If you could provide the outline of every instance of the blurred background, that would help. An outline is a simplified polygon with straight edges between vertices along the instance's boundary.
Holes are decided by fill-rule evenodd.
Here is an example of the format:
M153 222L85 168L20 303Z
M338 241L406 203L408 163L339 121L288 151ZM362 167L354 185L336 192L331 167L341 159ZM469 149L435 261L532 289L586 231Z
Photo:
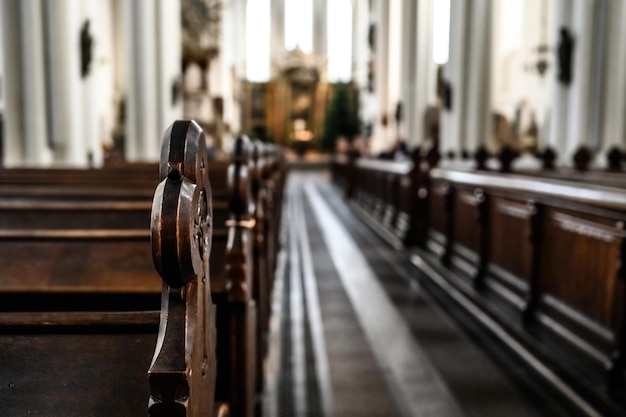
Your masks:
M550 148L560 155L565 165L581 147L587 149L602 165L605 151L624 143L626 64L623 59L626 33L626 5L616 0L215 0L2 0L0 12L0 111L2 166L99 166L125 161L157 161L162 132L175 118L194 118L205 128L211 151L217 158L227 151L239 133L284 145L300 156L346 150L350 144L362 153L391 158L402 157L412 147L426 143L448 156L470 155L483 146L493 153L506 145L523 154L536 154Z

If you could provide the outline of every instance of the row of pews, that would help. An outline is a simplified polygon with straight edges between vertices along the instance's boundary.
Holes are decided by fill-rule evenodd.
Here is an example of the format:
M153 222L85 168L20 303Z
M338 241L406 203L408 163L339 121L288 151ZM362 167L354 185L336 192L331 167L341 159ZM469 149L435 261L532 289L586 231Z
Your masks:
M252 416L260 406L270 298L276 260L286 166L280 149L242 137L237 140L231 161L209 161L203 131L194 121L176 121L164 134L160 164L131 164L114 169L82 170L0 169L0 415L8 417L30 415L63 416Z
M358 158L353 155L335 158L331 164L332 179L345 193L355 211L398 248L411 248L412 259L439 288L451 294L448 298L459 304L469 301L472 306L465 311L491 330L502 343L518 354L545 379L565 381L566 388L558 389L573 402L589 404L604 415L622 415L626 409L624 385L626 345L626 194L623 187L626 177L623 173L594 171L570 176L568 172L533 170L506 173L441 164L437 151L416 149L411 160L400 162ZM519 350L532 352L532 361Z

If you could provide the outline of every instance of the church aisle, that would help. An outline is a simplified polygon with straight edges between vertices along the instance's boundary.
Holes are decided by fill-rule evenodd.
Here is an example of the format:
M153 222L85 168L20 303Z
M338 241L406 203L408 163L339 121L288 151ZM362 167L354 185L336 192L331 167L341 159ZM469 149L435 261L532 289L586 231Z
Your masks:
M418 270L412 266L406 253L397 251L380 239L354 215L323 175L316 173L292 172L289 178L284 233L285 263L277 279L268 371L267 410L270 416L520 416L544 416L565 415L554 402L519 386L526 378L523 371L502 358L495 358L501 365L494 364L495 353L477 348L469 335L444 313L418 283ZM508 376L501 370L508 367Z

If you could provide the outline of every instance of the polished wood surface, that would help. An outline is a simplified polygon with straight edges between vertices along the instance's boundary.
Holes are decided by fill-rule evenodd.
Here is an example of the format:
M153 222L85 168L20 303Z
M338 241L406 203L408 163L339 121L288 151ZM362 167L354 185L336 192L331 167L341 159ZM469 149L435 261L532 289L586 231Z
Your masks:
M232 206L227 182L229 162L206 161L200 131L186 121L175 130L166 132L170 153L165 164L103 170L3 170L0 174L0 255L3 260L0 283L0 345L3 355L0 395L0 416L21 416L29 413L74 416L146 415L149 396L151 415L238 415L237 407L250 409L256 405L254 371L261 368L262 353L254 346L265 337L255 331L267 328L268 313L258 326L252 309L247 316L250 323L239 331L237 319L232 322L234 332L246 336L245 340L217 343L214 324L216 312L208 293L225 289L239 267L253 272L252 249L247 257L236 256L236 245L227 251ZM211 405L216 388L211 379L216 367L213 356L225 346L233 358L248 357L247 398L226 404ZM268 162L259 187L272 192L272 201L281 202L285 171L280 150L262 145L258 146ZM176 238L176 244L157 245L155 263L150 252L151 211L155 206L170 213L153 222L152 242L163 242ZM271 241L277 249L278 227L270 223L271 237L261 230L258 258L264 261L270 255L264 242ZM184 183L188 193L164 192L167 181L175 188ZM157 192L157 205L151 203L161 170L162 189ZM196 214L209 215L214 228L209 235L208 223ZM274 221L280 220L280 209L270 205ZM155 267L173 284L163 286ZM73 381L63 386L54 385L54 380ZM239 375L233 374L232 383L242 385ZM207 252L200 256L195 247L203 247ZM198 189L204 190L204 197L198 200ZM170 232L155 232L168 225ZM266 288L263 304L269 304ZM188 159L177 161L181 153ZM170 230L188 230L181 234ZM264 268L266 276L274 272ZM146 374L150 367L150 384ZM179 278L169 279L174 272Z
M375 160L359 160L354 165L357 173L351 200L365 211L370 219L402 239L388 216L381 215L381 206L386 213L408 211L409 223L415 225L402 240L408 245L418 245L426 256L434 256L447 279L470 297L485 311L493 315L524 343L533 347L551 366L555 366L576 386L583 386L587 394L605 398L623 387L626 349L625 287L626 244L626 192L623 188L625 175L594 171L580 172L568 177L565 169L543 176L541 172L499 173L462 168L437 167L427 161L418 149L411 161L401 163ZM348 158L333 160L332 171L338 185L348 187ZM407 185L399 187L393 183L394 176ZM419 235L426 228L426 240ZM395 193L405 195L396 199Z

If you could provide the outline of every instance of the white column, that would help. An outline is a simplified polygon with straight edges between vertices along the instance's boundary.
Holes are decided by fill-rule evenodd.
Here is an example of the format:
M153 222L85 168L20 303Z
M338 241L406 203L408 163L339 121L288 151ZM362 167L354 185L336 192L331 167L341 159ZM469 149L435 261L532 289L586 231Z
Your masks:
M605 163L605 155L609 148L616 146L624 150L626 146L626 63L626 42L622 41L626 38L626 4L621 0L609 0L607 13L608 19L608 43L606 47L608 52L607 57L607 67L605 85L605 91L602 145L602 150L598 156L598 162Z
M370 23L369 12L369 4L368 0L354 0L353 5L353 34L352 45L353 62L352 79L360 88L365 89L368 85L368 75L370 54L369 39L368 41Z
M3 167L21 166L24 156L24 134L22 128L22 94L21 90L22 76L20 57L21 47L20 21L19 8L20 0L2 0L0 4L0 12L3 46L3 83L2 87L5 108L3 114L4 118L3 145Z
M92 38L92 59L88 74L82 78L82 102L84 154L80 159L80 164L86 164L87 154L91 156L93 165L101 165L103 160L102 149L100 144L102 124L99 106L101 102L106 103L112 92L102 72L102 52L107 41L104 37L102 26L108 18L98 7L107 5L97 0L82 0L80 3L82 10L81 27L84 22L89 21L89 33Z
M567 140L564 153L565 161L570 162L573 155L580 146L587 145L589 140L590 106L590 97L591 65L593 39L594 33L593 28L594 0L577 0L574 4L571 29L574 35L573 76L571 87L571 104L568 110L568 119Z
M552 97L550 101L549 127L548 145L559 153L559 158L561 162L565 161L567 157L564 153L568 128L567 120L568 116L570 91L569 87L562 84L557 80L557 73L554 71L551 78L552 86L550 90L552 91ZM562 27L566 27L571 28L572 0L555 0L554 3L555 10L552 14L556 20L556 24L552 25L556 32L551 37L556 42L560 40L559 32ZM557 65L556 54L552 56L555 63L555 70ZM578 45L574 47L578 50ZM574 77L579 76L576 73Z
M403 110L402 121L400 127L400 137L413 146L419 143L421 139L416 127L418 122L415 107L418 93L416 84L417 68L417 25L415 24L417 13L417 3L412 0L404 0L402 6L402 45L400 70L401 74L400 79L400 101L402 102Z
M377 98L377 115L372 138L371 149L372 153L378 153L385 150L388 144L389 130L389 126L392 122L392 111L388 107L388 79L389 75L388 70L389 49L388 47L389 33L388 29L389 17L389 2L385 0L377 0L374 14L376 18L375 35L375 58L374 91ZM383 116L388 121L386 126L382 124Z
M137 76L135 68L135 50L137 49L134 28L135 1L121 0L120 9L123 20L123 36L124 42L125 80L124 86L125 104L125 138L124 142L125 150L125 158L130 161L140 160L140 139L139 135L138 106L139 101L138 92Z
M466 94L467 85L466 80L467 71L466 64L466 56L469 33L467 29L467 16L470 6L470 0L450 0L450 41L449 60L444 69L444 78L451 84L452 92L452 110L444 109L442 113L441 132L441 144L440 149L443 154L451 150L457 153L462 149L465 136Z
M492 12L490 0L474 0L471 4L471 21L470 25L471 31L471 37L469 43L469 52L466 57L467 81L465 140L464 148L473 153L480 146L486 144L489 134L491 108L490 91L491 56L491 32Z
M4 102L5 98L4 75L5 72L4 67L4 42L3 29L4 23L1 17L0 20L0 119L4 112L5 106ZM3 10L2 4L0 2L0 15L2 14ZM2 134L0 131L0 137Z
M224 105L224 123L229 125L230 130L232 133L235 102L235 98L233 95L233 82L231 73L234 68L235 62L235 56L233 52L233 47L235 42L233 28L233 6L232 1L224 4L222 11L220 42L220 71L222 75L222 82ZM224 143L228 147L229 143L228 138ZM274 14L271 18L274 19Z
M433 60L433 0L420 0L415 11L414 18L417 23L416 33L414 34L416 41L415 43L417 52L415 56L415 88L416 92L414 109L412 115L408 118L413 120L411 127L412 135L416 137L414 144L418 144L425 140L429 132L426 131L425 120L425 114L428 107L437 105L436 86L436 77L437 67Z
M234 95L232 111L231 127L231 131L236 134L240 133L241 127L241 111L242 113L240 97L242 96L242 89L241 80L245 77L246 71L246 0L231 0L233 5L232 20L233 24L231 26L233 36L232 36L234 47L233 64L229 73L234 84L233 87Z
M94 46L93 51L93 59L91 77L90 102L93 107L90 112L93 135L89 137L92 141L87 144L88 150L93 156L95 166L101 165L103 161L103 144L112 142L117 121L116 117L118 109L119 91L117 91L118 76L117 71L120 66L116 63L121 54L115 50L119 47L117 33L119 25L117 21L117 2L113 0L102 1L98 0L92 0L84 3L85 11L93 25Z
M363 6L362 1L358 0L354 0L352 3L352 61L351 78L353 82L357 84L357 86L362 86L359 77L361 69L360 66L360 56L362 52L360 49L361 48L360 37L361 30L360 25L360 10Z
M159 97L158 101L159 123L157 127L157 133L162 134L169 125L183 116L182 111L183 106L182 93L175 104L173 100L172 89L175 83L181 81L182 39L182 32L180 23L176 20L172 21L172 16L181 16L181 0L158 0L157 7L157 38L158 44L157 48L158 60L157 68L158 72L158 89Z
M80 71L81 62L79 45L81 24L81 0L67 0L54 3L46 3L48 24L47 43L48 52L50 59L51 84L50 88L51 96L47 99L51 109L50 113L52 117L51 125L52 129L51 134L56 147L58 147L57 161L64 164L84 166L86 162L85 137L83 129L83 116L84 110L82 92L82 83Z
M285 0L271 0L271 19L270 23L271 39L270 47L271 49L271 63L272 69L271 74L273 78L277 76L277 66L285 51Z
M244 79L246 72L246 0L232 0L234 8L233 11L234 24L233 28L235 35L235 48L234 48L236 56L235 63L236 61L236 74L239 79Z
M126 135L127 130L128 110L128 106L129 78L127 73L129 68L127 58L129 54L127 45L130 40L128 31L126 27L126 13L128 9L126 0L112 0L113 12L113 51L112 55L113 63L113 89L114 125L117 130L117 134ZM122 103L125 107L125 117L122 119ZM128 149L128 138L126 138L125 153Z
M22 81L21 90L23 97L23 130L25 147L24 152L24 164L34 166L44 166L52 163L52 153L47 143L48 137L46 98L46 81L43 36L43 13L41 0L23 0L19 2L20 12L21 47Z
M313 52L320 57L327 57L327 0L314 0L313 5Z
M127 40L127 74L128 78L127 91L126 152L127 159L131 161L156 161L159 157L161 136L163 132L158 132L157 82L156 23L156 4L151 0L137 0L124 3L125 11L125 31L128 35Z
M389 9L389 19L387 25L389 36L386 47L388 51L388 72L387 76L388 90L388 95L387 106L389 114L389 122L390 130L387 145L388 148L392 147L396 140L399 133L395 117L397 104L401 101L401 96L402 56L403 15L402 2L397 0L390 2Z

